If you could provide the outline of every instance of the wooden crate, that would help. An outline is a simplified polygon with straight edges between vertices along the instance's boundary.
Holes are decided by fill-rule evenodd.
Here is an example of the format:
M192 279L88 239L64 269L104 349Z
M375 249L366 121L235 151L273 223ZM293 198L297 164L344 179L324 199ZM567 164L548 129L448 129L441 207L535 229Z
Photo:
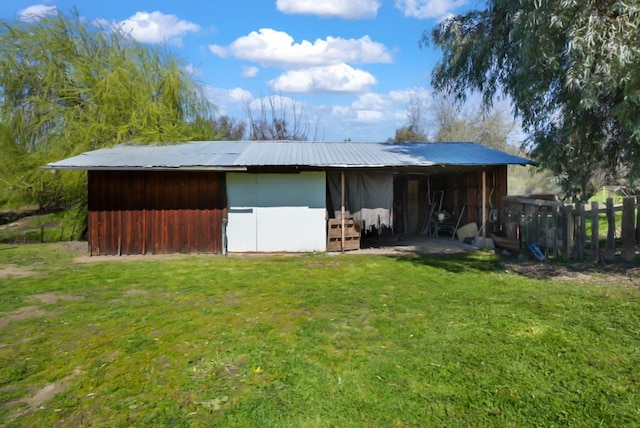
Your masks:
M342 220L338 219L329 219L327 247L327 251L341 251L342 229ZM356 250L360 248L360 226L352 219L347 219L345 222L345 237L344 250Z

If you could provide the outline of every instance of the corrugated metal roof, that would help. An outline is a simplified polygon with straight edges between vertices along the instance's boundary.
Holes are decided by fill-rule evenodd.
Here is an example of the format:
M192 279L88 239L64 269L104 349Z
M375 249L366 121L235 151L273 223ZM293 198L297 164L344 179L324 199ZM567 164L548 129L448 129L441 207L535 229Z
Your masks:
M425 167L436 165L451 166L472 166L514 164L536 164L530 160L474 143L368 143L344 142L246 141L232 142L226 141L210 141L206 142L193 142L170 145L123 145L89 152L47 165L51 169L200 169L241 170L250 167L406 167L414 166Z

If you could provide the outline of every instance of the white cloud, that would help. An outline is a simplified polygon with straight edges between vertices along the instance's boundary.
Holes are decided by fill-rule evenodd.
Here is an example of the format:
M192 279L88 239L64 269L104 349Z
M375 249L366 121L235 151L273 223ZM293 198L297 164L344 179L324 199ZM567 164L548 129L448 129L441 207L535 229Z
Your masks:
M276 5L281 12L289 14L301 14L316 15L324 17L337 17L349 19L371 18L375 18L378 10L381 4L381 0L325 0L321 1L315 0L277 0Z
M377 122L383 118L383 112L375 110L357 110L357 120L361 122L366 122L370 123Z
M367 93L359 96L358 100L351 104L351 108L358 110L365 110L369 109L382 110L388 107L390 103L387 97L377 93Z
M237 58L253 61L266 66L298 67L305 66L320 66L335 65L347 62L354 63L392 63L392 57L383 44L372 41L368 35L357 39L348 39L329 37L325 40L318 39L312 43L306 40L296 44L292 37L285 32L265 28L237 39L226 49L216 45L209 45L211 52L219 56L230 54Z
M245 102L245 107L247 107L254 111L258 111L265 109L270 111L273 107L274 112L282 112L283 114L290 113L293 105L298 109L298 113L304 113L307 106L306 103L296 100L292 98L280 95L268 95L253 99L249 103Z
M356 129L360 128L360 134L370 136L364 139L383 141L392 136L395 129L407 124L409 101L414 97L429 103L431 99L431 94L426 88L407 88L387 93L380 93L370 92L359 95L357 99L347 106L333 106L329 114L329 121L334 127L347 123ZM345 125L344 128L347 133L349 127ZM368 131L364 126L372 127Z
M268 82L275 91L315 93L324 92L339 92L356 93L365 91L372 85L377 83L375 77L369 73L359 69L355 69L346 64L340 64L324 67L316 67L299 70L292 70L285 73L273 80Z
M250 78L254 77L259 73L259 69L258 68L253 66L248 66L250 67L243 67L242 72L242 77Z
M403 12L405 16L408 16L423 19L435 18L440 19L452 14L455 9L466 4L468 0L395 0L395 6Z
M202 74L202 70L195 66L191 64L187 64L184 68L187 73L192 76L201 76Z
M178 18L174 15L166 15L158 11L149 13L142 11L136 13L131 17L117 24L124 32L128 33L135 39L143 43L163 43L165 42L177 45L181 45L182 41L182 37L191 32L195 32L201 30L199 25Z
M308 138L329 141L340 141L349 138L355 141L385 141L394 135L395 130L407 124L409 101L414 97L419 97L429 103L431 99L431 92L425 88L407 88L383 93L369 92L360 94L351 102L344 104L314 104L279 95L254 98L250 92L242 88L225 89L209 86L205 88L209 99L216 105L219 115L227 115L243 120L246 116L246 108L251 108L255 111L260 109L262 104L269 105L270 102L276 102L275 110L288 109L294 104L300 108L312 127Z
M243 116L237 112L243 112L244 106L253 100L251 92L241 88L224 89L212 86L205 86L206 98L216 106L217 110L220 115L230 115L238 117Z
M220 57L223 58L227 56L227 52L225 48L221 46L217 45L209 45L208 47L211 53Z
M399 104L408 105L411 100L415 99L427 101L432 99L433 95L431 91L423 87L413 87L389 92L388 97L393 103Z
M29 22L31 23L36 22L43 17L50 16L56 14L58 10L55 6L49 6L41 4L33 5L19 11L18 14L18 19L24 22Z

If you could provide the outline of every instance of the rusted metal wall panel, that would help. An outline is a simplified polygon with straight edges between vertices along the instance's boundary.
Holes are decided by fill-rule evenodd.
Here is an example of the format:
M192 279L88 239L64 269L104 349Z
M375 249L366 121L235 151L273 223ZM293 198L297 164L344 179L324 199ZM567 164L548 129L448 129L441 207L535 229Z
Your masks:
M224 190L224 174L215 172L191 171L89 171L89 247L91 255L102 255L184 253L222 253L222 223L225 205Z

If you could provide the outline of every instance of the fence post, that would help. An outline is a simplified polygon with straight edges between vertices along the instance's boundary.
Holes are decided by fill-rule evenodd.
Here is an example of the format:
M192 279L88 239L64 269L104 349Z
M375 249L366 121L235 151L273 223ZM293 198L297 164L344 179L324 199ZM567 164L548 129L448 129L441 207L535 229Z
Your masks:
M636 239L636 244L640 244L640 209L637 210L636 219L636 235L635 233ZM640 195L636 195L636 204L640 206Z
M635 214L635 198L631 197L626 197L623 201L622 224L621 228L622 246L622 252L623 260L627 262L633 261L635 254L635 233L634 220Z
M598 263L600 259L599 238L599 202L591 202L591 242L592 258Z
M584 259L584 248L586 240L585 215L585 209L583 203L576 203L576 236L577 254L580 259Z
M554 232L553 233L553 256L556 260L558 256L558 247L559 237L560 225L558 219L558 206L553 206L552 209L552 219Z
M526 228L525 237L525 248L528 248L529 244L534 242L533 236L534 232L534 224L533 226L534 217L533 212L534 208L531 204L526 204L524 212L525 212L525 225L526 223L525 230Z
M606 202L606 211L607 223L608 227L604 255L604 259L606 262L610 262L614 261L615 257L615 222L613 202L613 198L608 198Z
M546 207L542 207L541 212L541 217L543 222L542 227L542 232L544 235L544 240L545 256L548 257L549 255L549 242L550 240L549 235L548 212L548 208Z
M573 207L569 205L569 206L562 206L563 220L564 236L562 252L563 258L565 262L569 261L571 257L571 251L573 244Z

